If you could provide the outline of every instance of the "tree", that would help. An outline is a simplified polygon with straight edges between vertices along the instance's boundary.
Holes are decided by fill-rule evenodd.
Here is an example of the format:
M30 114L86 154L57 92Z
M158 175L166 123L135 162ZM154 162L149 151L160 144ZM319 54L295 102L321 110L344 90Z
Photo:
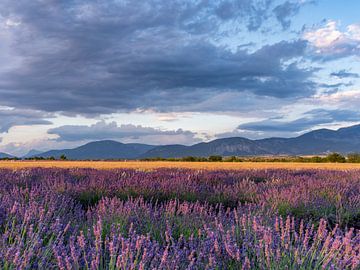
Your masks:
M67 160L67 156L66 158L65 154L63 154L60 156L60 160Z
M212 155L214 156L209 156L208 160L212 162L215 162L222 161L222 156Z
M360 154L358 153L351 153L347 155L347 161L351 163L360 163Z
M332 153L330 154L326 157L327 161L337 163L342 163L346 162L346 158L340 154L338 153Z
M186 156L188 157L184 157L183 156L182 161L191 162L195 162L196 160L196 158L192 156Z
M228 162L237 162L238 160L236 156L232 156L228 158L225 160Z

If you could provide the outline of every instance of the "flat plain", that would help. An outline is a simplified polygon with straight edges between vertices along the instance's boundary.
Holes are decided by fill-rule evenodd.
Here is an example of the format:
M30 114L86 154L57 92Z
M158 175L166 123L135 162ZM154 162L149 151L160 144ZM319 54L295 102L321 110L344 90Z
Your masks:
M105 169L139 169L148 170L160 168L198 169L217 170L233 170L256 169L312 169L349 170L360 169L360 164L342 163L307 163L285 162L182 162L160 161L0 161L0 168L6 168L15 169L40 167L45 168L82 168Z

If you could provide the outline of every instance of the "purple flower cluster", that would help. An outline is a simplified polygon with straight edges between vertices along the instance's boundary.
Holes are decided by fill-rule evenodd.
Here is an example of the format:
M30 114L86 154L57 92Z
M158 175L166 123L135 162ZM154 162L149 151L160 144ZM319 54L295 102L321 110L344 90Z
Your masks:
M0 269L360 269L360 234L359 230L360 204L360 172L263 170L259 171L199 171L168 169L149 171L122 170L102 171L87 169L64 170L60 169L0 170Z

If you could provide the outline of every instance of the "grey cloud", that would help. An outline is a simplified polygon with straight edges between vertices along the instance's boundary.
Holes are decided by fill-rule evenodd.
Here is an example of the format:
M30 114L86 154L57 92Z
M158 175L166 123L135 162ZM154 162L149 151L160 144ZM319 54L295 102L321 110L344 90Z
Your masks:
M341 83L329 84L323 83L325 84L319 84L320 87L325 88L338 88L344 86L351 86L354 84L350 83Z
M161 48L142 48L132 48L137 52L133 55L126 52L113 54L103 58L101 62L89 63L79 61L82 65L63 63L59 54L59 59L55 60L44 56L36 63L32 63L27 73L23 75L21 80L17 80L17 74L13 75L12 84L8 86L12 91L6 91L2 93L8 105L16 105L20 102L26 106L47 111L62 111L78 113L106 113L121 110L128 110L153 108L159 110L171 111L173 106L185 106L203 101L216 94L226 91L232 91L241 92L248 91L260 96L270 96L279 98L304 97L314 94L314 85L311 80L312 71L301 68L294 64L283 67L282 62L302 55L307 43L299 41L277 43L271 46L266 46L251 54L245 51L239 51L235 53L205 43L182 46L173 45L171 49Z
M25 125L48 125L52 123L44 118L50 118L54 117L50 114L38 111L21 109L0 109L0 133L7 132L10 128L14 126Z
M247 0L245 1L220 1L215 11L216 15L223 20L227 20L235 17L238 18L246 18L245 21L246 26L249 31L254 31L258 30L267 19L270 15L268 12L274 1L270 0L265 0L255 1Z
M313 55L313 59L316 60L325 62L353 56L360 56L360 41L348 41L344 41L335 43L336 44L331 45L325 50L321 51L320 53L316 51Z
M147 0L128 3L116 1L99 1L95 2L81 1L42 2L38 1L1 1L0 12L4 18L12 14L22 23L10 29L16 36L13 49L21 60L21 66L0 73L0 86L1 104L16 107L20 106L50 112L61 112L69 114L104 114L119 111L130 111L138 109L152 109L160 111L171 111L177 108L195 105L223 92L250 92L256 95L283 98L307 97L314 93L314 84L311 79L313 70L303 68L294 63L296 58L303 56L307 43L301 40L285 41L263 47L251 53L240 48L234 53L225 47L215 45L209 41L222 35L223 24L229 20L240 26L245 23L249 29L257 29L269 18L275 16L265 7L274 6L274 1L196 1L185 4L180 1L155 1Z
M281 24L283 28L283 29L287 29L290 27L291 21L291 17L299 12L301 5L302 4L298 1L299 2L294 2L286 1L286 2L277 6L273 10L276 16L276 17Z
M168 131L150 127L144 127L140 125L126 124L120 125L118 126L116 122L107 123L103 121L101 121L89 126L83 125L67 125L54 128L48 130L48 133L58 135L58 141L76 141L91 140L114 139L123 139L125 138L133 140L141 139L144 140L144 137L151 136L166 136L168 137L185 136L194 141L195 141L195 133L187 131L181 129Z
M299 132L303 131L308 130L318 125L345 121L346 122L359 121L360 117L360 111L342 110L336 110L316 109L304 113L304 116L295 120L291 121L287 121L276 119L269 119L261 121L245 123L238 126L238 130L261 132Z
M330 76L340 78L340 79L345 78L360 78L360 75L359 74L350 72L346 70L340 70L337 72L332 72L330 75Z
M305 5L314 4L318 1L314 1L310 0L311 1L285 1L285 2L278 5L273 9L273 11L277 19L281 24L284 30L289 28L291 24L291 20L295 15L299 13L300 9Z

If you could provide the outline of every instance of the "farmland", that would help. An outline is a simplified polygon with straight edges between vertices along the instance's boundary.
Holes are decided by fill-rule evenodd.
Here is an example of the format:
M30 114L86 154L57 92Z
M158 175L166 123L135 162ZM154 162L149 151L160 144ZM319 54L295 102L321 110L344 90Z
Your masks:
M356 169L360 170L360 163L319 163L273 162L189 162L155 161L0 161L0 168L16 169L25 168L34 168L38 167L45 168L82 168L105 169L141 169L148 170L160 168L171 168L194 169L219 170L232 170L255 169L320 169L343 170L352 170Z
M271 169L243 170L241 166L233 170L217 170L216 163L206 164L211 170L193 170L186 168L156 168L153 163L140 163L152 166L147 167L135 166L138 170L130 168L111 169L112 162L91 163L108 170L89 169L86 162L69 162L41 163L42 168L30 168L34 163L18 162L11 166L2 162L12 169L0 169L0 269L230 269L359 269L360 259L360 170L328 170L304 169L294 166L298 170ZM43 168L54 164L62 168Z

